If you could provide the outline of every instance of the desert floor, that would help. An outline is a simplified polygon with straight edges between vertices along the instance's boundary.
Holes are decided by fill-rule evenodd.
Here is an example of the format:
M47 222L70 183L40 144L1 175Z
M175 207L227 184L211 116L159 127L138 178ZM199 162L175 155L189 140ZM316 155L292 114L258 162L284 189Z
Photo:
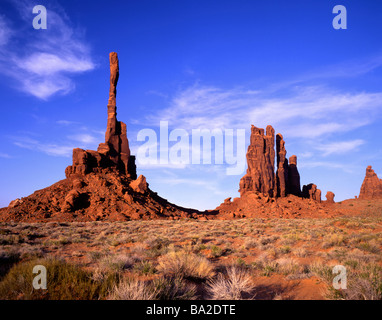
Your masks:
M249 219L201 221L188 219L116 222L26 223L0 223L0 299L230 299L315 299L382 299L382 202L349 201L338 204L357 211L357 215L318 219ZM47 269L47 290L36 290L32 288L33 278L37 275L32 272L34 265L44 265ZM331 282L335 276L331 269L336 265L345 265L347 273L347 289L335 290Z

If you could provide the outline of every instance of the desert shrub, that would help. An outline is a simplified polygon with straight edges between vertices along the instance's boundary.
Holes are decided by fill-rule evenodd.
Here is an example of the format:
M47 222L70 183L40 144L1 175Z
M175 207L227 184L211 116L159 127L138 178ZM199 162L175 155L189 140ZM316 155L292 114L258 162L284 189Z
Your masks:
M309 267L310 272L311 272L315 275L320 278L324 281L329 284L330 283L331 284L334 277L332 271L332 269L333 267L326 265L320 262L313 262Z
M142 261L134 265L133 269L137 272L143 274L153 274L156 272L156 268L154 266L150 261Z
M322 245L323 248L329 248L335 246L339 246L344 245L345 241L345 239L343 235L339 234L332 234L325 236Z
M147 281L143 281L135 279L126 279L118 284L114 286L109 295L107 300L154 300L156 297L156 293L153 287Z
M6 275L10 268L20 260L20 254L18 250L13 250L7 251L0 249L0 280Z
M362 242L356 246L359 249L368 252L378 254L380 252L380 248L374 243L376 242Z
M19 263L12 267L12 268L0 283L0 299L19 299L32 300L39 299L62 300L77 300L82 299L86 300L97 299L103 299L112 285L118 281L118 276L114 274L110 274L101 281L94 281L91 277L91 273L83 270L79 267L75 265L67 263L63 261L50 259L42 259ZM34 289L32 284L35 276L32 271L35 265L42 265L46 267L47 271L47 290L38 289Z
M137 260L136 257L131 256L127 255L120 254L118 255L106 255L102 257L99 261L98 266L102 269L113 271L123 271L123 270L132 268Z
M212 245L211 248L211 255L214 259L215 258L219 257L223 255L223 249L215 245Z
M269 277L272 273L274 273L278 271L278 263L274 261L269 261L265 263L264 263L262 267L261 274L261 275Z
M171 243L169 239L165 238L150 238L144 242L148 245L149 249L147 253L150 257L157 257L161 255L166 254L168 250L168 247Z
M212 264L205 257L199 256L195 254L182 251L176 252L172 251L158 259L158 265L157 269L161 272L166 275L170 275L174 277L186 278L193 279L204 280L213 277L214 273L214 268Z
M162 278L155 279L152 284L156 293L156 299L161 300L192 300L196 298L196 286L193 284L189 284L185 282L182 278L176 277L175 278L171 277L160 277Z
M276 261L277 265L277 271L285 275L287 275L294 274L303 269L297 262L296 260L289 258L281 258Z
M257 241L253 238L249 237L247 237L244 242L244 246L243 244L244 249L248 249L256 247L258 245Z
M264 246L268 244L273 243L280 238L277 236L271 236L269 237L263 236L259 238L258 242L259 244Z
M234 266L227 268L226 275L219 273L217 278L209 281L206 285L206 290L211 299L216 300L231 300L252 299L253 297L254 286L250 275L247 270Z
M293 253L298 257L305 257L309 255L308 249L307 251L305 248L295 248L297 249L293 250Z
M291 247L287 245L285 245L279 248L279 252L283 254L287 254L291 252Z
M348 274L348 281L347 289L343 293L343 298L350 300L382 300L382 267L374 263L366 265L361 263L359 263L354 269L351 265Z
M114 286L108 297L109 300L186 300L195 299L196 288L195 285L187 284L182 278L176 277L177 278L169 277L161 277L150 281L144 281L136 279L126 278L117 285Z

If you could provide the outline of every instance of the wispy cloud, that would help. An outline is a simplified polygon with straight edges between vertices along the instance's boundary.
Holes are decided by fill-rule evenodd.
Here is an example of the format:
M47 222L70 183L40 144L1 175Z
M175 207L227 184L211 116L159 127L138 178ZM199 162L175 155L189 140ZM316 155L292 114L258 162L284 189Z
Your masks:
M9 39L12 35L13 34L12 30L8 27L9 23L5 16L1 15L0 16L0 47L5 45L8 43Z
M5 153L0 153L0 158L11 159L12 158L9 154Z
M50 141L45 138L41 138L37 135L27 134L16 136L11 137L13 144L17 146L22 148L41 152L51 156L55 156L70 157L74 148L90 149L95 147L100 141L98 134L92 135L89 133L74 133L76 134L68 135L65 140L59 141ZM87 128L77 129L73 128L73 130L85 130L89 131Z
M79 124L79 123L75 121L63 120L59 120L55 122L60 125L67 126Z
M17 146L26 149L38 151L42 152L48 155L55 156L61 156L68 157L71 155L72 151L75 146L73 145L74 146L61 145L53 143L46 143L27 137L16 137L14 143Z
M381 53L361 59L349 61L345 61L341 63L334 65L327 66L320 71L312 72L308 75L301 78L304 80L324 78L350 78L359 76L370 72L382 66L382 54Z
M341 132L347 132L366 125L375 120L375 115L380 113L382 105L382 92L373 93L363 92L344 92L321 86L293 86L286 92L281 93L273 92L270 96L266 89L260 90L253 88L240 88L224 89L208 86L195 85L178 92L172 99L169 107L164 110L160 110L156 115L149 116L148 120L154 125L158 125L160 120L168 120L170 126L183 128L187 130L198 128L249 128L251 123L263 127L269 124L273 125L277 131L285 133L289 137L317 138L329 134Z
M32 9L35 3L28 0L10 1L16 8L19 15L24 22L21 26L13 25L0 16L0 72L15 80L17 88L40 99L46 99L56 94L67 94L76 87L70 75L78 74L91 70L95 67L90 54L90 49L84 40L80 30L75 30L66 14L56 2L51 1L47 7L48 11L48 30L33 30L31 22L33 18ZM18 45L22 42L23 46Z
M328 156L334 154L341 154L353 151L353 152L357 150L359 146L365 144L365 141L360 139L355 139L357 140L347 141L335 142L324 144L317 145L315 148L323 152L323 156Z
M300 169L305 168L314 168L321 167L327 169L338 169L343 171L347 173L353 173L359 171L360 168L348 164L344 165L343 163L339 163L328 161L302 161L300 162L299 163L299 167Z
M89 144L98 143L96 142L100 140L98 138L89 134L84 133L82 134L77 134L68 136L68 138L72 140L77 141L83 144Z

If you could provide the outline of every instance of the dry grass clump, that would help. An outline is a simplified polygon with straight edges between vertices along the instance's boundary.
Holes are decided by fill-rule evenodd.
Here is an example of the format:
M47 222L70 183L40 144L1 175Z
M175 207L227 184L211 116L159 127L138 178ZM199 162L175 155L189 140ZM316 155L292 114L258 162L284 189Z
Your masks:
M106 296L108 291L119 279L117 274L110 273L100 281L96 281L91 277L91 273L84 270L79 266L54 259L39 259L26 262L21 262L14 265L0 283L0 300L9 300L18 299L33 300L37 299L58 300L94 300L102 299ZM47 273L47 290L37 290L33 288L33 279L36 275L32 272L35 265L42 265L46 267Z
M122 281L112 289L108 297L108 300L191 300L196 299L196 285L186 283L183 279L176 277L177 278L167 277L161 277L150 281L144 281L136 279L132 279L128 278Z
M115 285L108 297L108 300L154 300L156 296L156 293L151 286L149 286L147 282L136 279L133 280L129 279L128 280L122 281L117 285Z
M365 262L360 260L348 260L343 264L346 266L347 276L347 289L338 290L334 289L332 283L334 276L332 272L332 266L323 265L322 263L315 263L310 266L311 271L328 284L328 291L326 295L328 299L360 300L382 300L382 267L374 263L365 264Z
M291 258L281 258L277 260L276 259L278 273L279 272L285 275L288 275L297 273L297 272L302 270L303 266L300 265L295 259Z
M208 282L206 288L208 294L212 300L232 300L251 299L255 298L253 292L255 287L254 286L250 275L247 270L236 266L232 266L227 268L227 272L226 277L223 273L219 273L217 278Z
M98 263L98 267L102 270L119 271L123 271L123 270L132 268L137 261L138 261L138 257L121 254L118 254L120 255L106 255L101 258Z
M157 270L162 273L166 275L170 275L174 277L186 278L191 279L204 280L212 278L215 274L214 267L209 260L202 256L197 255L192 253L188 253L184 251L171 251L165 255L158 258L158 263Z
M382 267L374 263L369 264L365 264L361 262L357 264L353 262L354 263L346 263L347 267L347 272L348 276L347 283L347 289L341 292L341 298L348 300L382 300ZM334 292L338 295L340 293Z
M161 300L192 300L196 299L196 285L188 283L183 279L178 277L172 278L174 277L161 277L154 280L152 284L156 293L156 299Z

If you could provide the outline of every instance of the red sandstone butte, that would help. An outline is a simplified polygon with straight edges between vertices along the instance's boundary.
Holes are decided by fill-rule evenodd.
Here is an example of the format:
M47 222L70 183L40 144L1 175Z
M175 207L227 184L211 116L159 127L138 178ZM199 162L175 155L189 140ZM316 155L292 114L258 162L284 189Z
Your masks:
M381 199L382 197L382 180L378 178L377 174L376 174L372 168L372 166L368 166L366 169L366 175L363 182L360 190L359 199L366 199L370 200L375 199Z

